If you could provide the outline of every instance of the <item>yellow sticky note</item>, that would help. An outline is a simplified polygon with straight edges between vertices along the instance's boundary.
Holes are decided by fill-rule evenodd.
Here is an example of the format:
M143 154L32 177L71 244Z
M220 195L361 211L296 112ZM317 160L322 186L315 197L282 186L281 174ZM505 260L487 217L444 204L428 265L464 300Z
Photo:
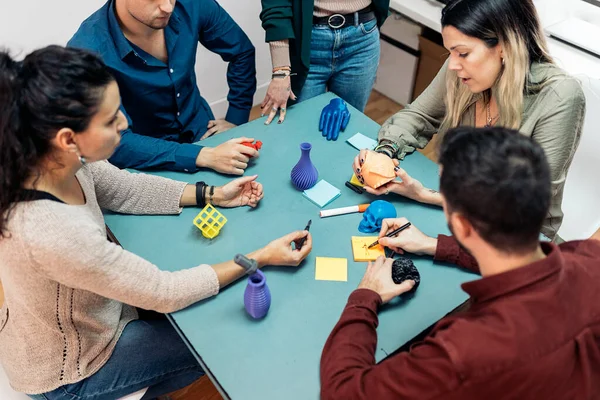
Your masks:
M316 257L316 261L315 280L343 281L346 282L347 280L347 259L343 258Z
M357 178L355 174L353 174L351 179L350 182L351 183L354 185L361 187L365 187L364 186Z
M354 261L360 262L376 260L379 256L385 256L385 252L383 247L379 244L371 248L367 247L371 244L378 240L378 236L353 236L351 239L353 253L354 257Z

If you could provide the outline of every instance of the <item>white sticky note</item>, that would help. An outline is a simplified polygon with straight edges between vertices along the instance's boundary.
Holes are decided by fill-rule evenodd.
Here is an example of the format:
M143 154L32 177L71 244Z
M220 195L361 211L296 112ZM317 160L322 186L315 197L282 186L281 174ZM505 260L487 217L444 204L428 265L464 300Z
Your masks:
M347 138L347 142L357 149L360 150L367 149L372 150L377 146L377 141L366 136L360 133L358 133L348 139Z

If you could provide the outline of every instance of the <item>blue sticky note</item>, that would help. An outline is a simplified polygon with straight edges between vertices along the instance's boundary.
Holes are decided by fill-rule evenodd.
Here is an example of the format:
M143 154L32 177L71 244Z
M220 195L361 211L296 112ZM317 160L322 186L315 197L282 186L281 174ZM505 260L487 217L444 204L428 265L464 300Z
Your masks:
M366 136L360 133L358 133L353 136L346 141L357 149L360 150L367 149L372 150L377 146L377 141Z
M302 195L321 208L327 205L341 195L341 191L335 187L324 180L321 180L313 187L304 191Z

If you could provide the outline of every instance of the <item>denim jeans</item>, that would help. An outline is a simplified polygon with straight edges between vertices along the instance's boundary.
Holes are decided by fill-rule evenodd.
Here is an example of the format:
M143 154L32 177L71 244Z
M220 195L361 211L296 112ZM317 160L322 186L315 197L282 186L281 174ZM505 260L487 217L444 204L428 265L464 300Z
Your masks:
M380 57L379 31L375 19L340 29L333 29L325 25L316 25L312 28L310 67L306 81L298 97L298 101L303 101L324 93L328 90L333 92L357 109L363 111L367 102L375 80Z
M200 378L204 373L198 363L167 319L158 320L136 320L128 323L118 341L113 353L105 365L93 375L79 382L65 385L47 393L28 396L33 399L56 400L75 400L79 399L102 400L113 400L135 392L144 388L150 387L142 399L151 399L185 387Z

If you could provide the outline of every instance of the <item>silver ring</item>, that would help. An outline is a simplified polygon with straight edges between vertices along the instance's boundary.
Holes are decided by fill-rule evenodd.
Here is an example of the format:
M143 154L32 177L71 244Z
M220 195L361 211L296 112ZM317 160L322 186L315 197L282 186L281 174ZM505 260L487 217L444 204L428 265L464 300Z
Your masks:
M277 112L278 108L276 107L272 107L272 111Z
M328 18L328 22L327 22L330 28L334 29L338 29L344 26L346 21L346 19L344 15L340 14L333 14ZM332 19L334 18L337 17L341 18L342 22L338 25L333 25L332 23Z
M391 192L390 191L389 189L386 189L385 195L387 195Z
M285 112L286 110L286 108L280 108L281 113L282 112Z

